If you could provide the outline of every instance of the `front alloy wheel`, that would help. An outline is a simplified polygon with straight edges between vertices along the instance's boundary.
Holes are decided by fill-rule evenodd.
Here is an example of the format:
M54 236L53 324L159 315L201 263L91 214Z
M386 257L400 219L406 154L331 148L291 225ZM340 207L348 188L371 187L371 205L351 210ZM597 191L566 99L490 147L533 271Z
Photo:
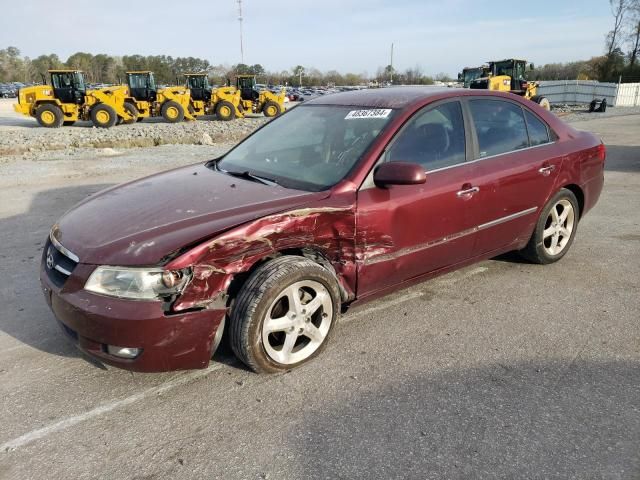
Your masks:
M261 373L274 373L291 369L304 363L318 355L326 345L335 326L340 308L340 295L335 277L328 269L304 257L282 256L267 262L256 269L241 288L231 308L229 335L232 348L237 357L254 371Z
M293 284L286 288L278 295L268 310L262 326L262 338L264 349L271 359L283 365L289 365L299 363L310 357L323 343L330 329L333 316L333 308L332 301L327 289L320 282L305 280Z

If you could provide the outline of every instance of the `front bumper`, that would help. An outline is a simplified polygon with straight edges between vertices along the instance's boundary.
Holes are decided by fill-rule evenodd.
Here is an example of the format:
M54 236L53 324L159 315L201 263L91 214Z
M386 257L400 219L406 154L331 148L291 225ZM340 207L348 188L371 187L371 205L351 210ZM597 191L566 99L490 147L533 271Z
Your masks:
M138 301L113 298L94 294L83 290L84 283L95 267L91 265L78 264L62 287L56 286L48 276L46 262L41 262L40 279L45 298L67 335L79 349L107 364L132 371L155 372L200 368L206 368L210 360L216 332L226 314L226 310L200 310L168 315L164 312L162 301ZM141 348L142 352L135 359L123 359L107 353L107 345Z

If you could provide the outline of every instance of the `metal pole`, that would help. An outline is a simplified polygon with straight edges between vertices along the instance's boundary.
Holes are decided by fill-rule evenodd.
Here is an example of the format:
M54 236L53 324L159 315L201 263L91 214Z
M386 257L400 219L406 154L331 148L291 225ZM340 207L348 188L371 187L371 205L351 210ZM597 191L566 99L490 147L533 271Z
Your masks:
M241 63L244 64L243 42L243 30L242 25L243 27L242 5L242 0L237 0L238 6L238 17L240 28L240 47L241 59Z
M390 71L390 83L393 83L393 55L394 45L392 42L391 46L390 63L391 70Z

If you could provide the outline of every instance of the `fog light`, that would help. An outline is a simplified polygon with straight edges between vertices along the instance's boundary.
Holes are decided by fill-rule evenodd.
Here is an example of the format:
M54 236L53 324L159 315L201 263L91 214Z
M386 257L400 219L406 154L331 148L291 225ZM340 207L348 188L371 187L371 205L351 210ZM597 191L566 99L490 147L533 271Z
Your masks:
M141 352L141 348L125 347L115 346L111 345L107 345L107 352L111 355L116 356L121 358L132 359L137 357Z

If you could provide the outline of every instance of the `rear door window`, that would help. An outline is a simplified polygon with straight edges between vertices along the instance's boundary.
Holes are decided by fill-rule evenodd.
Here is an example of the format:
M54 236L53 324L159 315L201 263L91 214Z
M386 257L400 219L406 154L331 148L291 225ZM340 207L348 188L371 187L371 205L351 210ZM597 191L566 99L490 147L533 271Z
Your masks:
M545 144L550 142L549 133L548 129L545 123L540 120L533 114L527 110L525 110L525 115L528 131L530 143L531 146L535 146Z
M464 123L461 105L458 101L444 103L434 108L426 107L425 111L417 113L404 127L387 151L385 161L389 162L398 161L416 163L422 165L426 171L433 170L459 164L465 162L465 136Z
M498 100L490 100L481 99L469 101L469 104L479 143L479 154L481 158L520 150L529 146L529 138L522 108L510 102Z

